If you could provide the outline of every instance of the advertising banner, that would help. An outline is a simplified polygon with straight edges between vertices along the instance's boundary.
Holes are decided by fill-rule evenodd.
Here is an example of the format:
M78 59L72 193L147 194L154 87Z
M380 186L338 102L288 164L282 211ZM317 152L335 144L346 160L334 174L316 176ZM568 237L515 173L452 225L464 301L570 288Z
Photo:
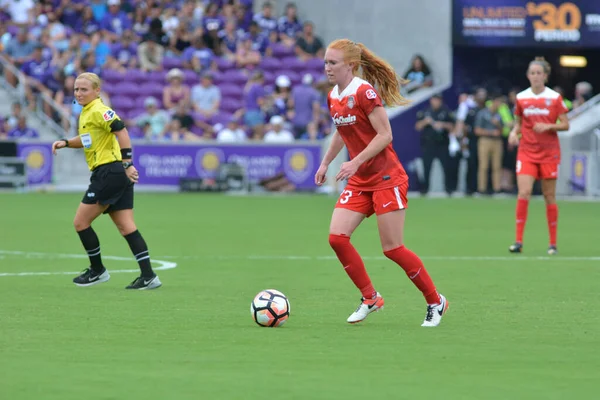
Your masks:
M22 143L17 143L17 157L25 161L28 185L48 184L52 182L53 164L53 157L51 149L52 143L30 143L24 142Z
M135 144L133 155L133 161L139 172L139 185L178 185L181 178L214 178L221 163L236 163L245 168L249 181L257 181L275 176L280 173L284 173L288 180L299 189L315 189L314 176L320 164L321 144L259 145L212 145L208 144L190 145L167 145Z
M587 156L582 154L573 154L571 161L571 176L570 178L572 189L577 192L586 192L587 168Z
M544 1L511 0L453 0L453 44L463 46L500 47L511 47L600 48L600 1L595 0L575 1L548 0Z

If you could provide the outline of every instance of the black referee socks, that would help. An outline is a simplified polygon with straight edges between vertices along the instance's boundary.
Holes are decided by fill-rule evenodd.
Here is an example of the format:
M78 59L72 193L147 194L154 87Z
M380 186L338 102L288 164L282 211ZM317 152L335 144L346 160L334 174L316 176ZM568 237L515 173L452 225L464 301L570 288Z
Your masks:
M155 275L151 267L150 258L147 245L140 232L137 230L124 236L128 243L131 250L139 265L141 272L142 276L146 278L150 278Z
M104 269L101 258L100 245L99 240L97 235L91 226L86 229L77 232L90 260L92 270L97 273L101 273Z

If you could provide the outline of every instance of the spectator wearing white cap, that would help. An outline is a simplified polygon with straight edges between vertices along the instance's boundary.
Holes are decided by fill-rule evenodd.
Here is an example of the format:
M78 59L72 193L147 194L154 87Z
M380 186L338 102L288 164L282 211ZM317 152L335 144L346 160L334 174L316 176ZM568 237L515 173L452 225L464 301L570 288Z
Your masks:
M170 121L170 117L167 112L158 108L158 102L156 98L152 97L147 97L144 102L144 105L146 112L137 117L133 122L136 125L142 128L146 138L151 141L157 141L162 139Z
M265 134L264 139L264 143L293 143L295 140L294 135L289 131L284 129L284 118L278 115L274 115L270 120L271 129Z
M293 105L291 99L291 79L286 75L279 75L275 81L275 88L272 97L273 104L271 114L276 115L281 115L288 119L293 118Z
M241 143L247 141L247 135L239 126L238 120L232 117L228 122L226 127L219 131L216 138L217 142L226 143Z
M163 105L166 110L174 110L179 104L188 105L190 101L190 90L188 86L183 84L184 74L179 68L173 68L167 73L166 78L168 85L163 88Z

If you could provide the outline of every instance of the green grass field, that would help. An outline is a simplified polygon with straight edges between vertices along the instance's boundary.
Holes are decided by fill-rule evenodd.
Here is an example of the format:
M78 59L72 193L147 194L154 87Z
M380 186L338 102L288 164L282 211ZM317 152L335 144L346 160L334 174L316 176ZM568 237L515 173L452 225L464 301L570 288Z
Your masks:
M525 253L511 256L506 249L513 239L514 200L468 199L410 199L406 230L406 245L421 256L438 286L452 306L438 329L420 328L425 312L425 301L400 268L382 256L374 219L367 220L354 236L354 243L363 256L376 288L386 299L385 311L372 315L362 325L348 325L344 320L357 307L360 296L329 249L327 234L334 198L311 196L277 197L239 197L187 194L137 194L135 217L157 267L177 265L174 269L158 271L164 286L156 291L134 292L123 290L138 272L113 272L110 282L84 289L71 284L72 274L87 267L86 255L70 223L82 194L0 194L0 399L87 399L434 399L580 399L597 397L596 385L600 377L600 318L594 307L600 275L599 206L593 203L560 202L559 256L546 258L547 232L543 202L534 199L531 204L525 238ZM259 328L252 320L248 307L255 294L266 287L283 291L291 301L291 317L284 327L275 329ZM93 225L99 235L106 266L113 271L137 269L128 247L105 215Z

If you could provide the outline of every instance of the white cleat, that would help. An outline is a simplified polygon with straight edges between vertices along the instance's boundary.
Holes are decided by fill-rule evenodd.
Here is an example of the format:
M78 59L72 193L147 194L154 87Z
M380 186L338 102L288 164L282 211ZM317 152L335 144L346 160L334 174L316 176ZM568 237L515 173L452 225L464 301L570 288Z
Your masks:
M443 315L445 314L449 307L449 303L444 296L440 294L441 303L436 305L427 305L427 314L421 326L424 327L435 327L439 325L441 321Z
M547 249L547 254L550 255L557 255L558 253L557 247L555 246L549 246L548 251Z
M348 317L347 322L352 324L360 322L364 320L370 313L378 311L383 309L384 305L384 299L378 292L375 298L369 299L361 298L361 303L358 307L355 312Z

